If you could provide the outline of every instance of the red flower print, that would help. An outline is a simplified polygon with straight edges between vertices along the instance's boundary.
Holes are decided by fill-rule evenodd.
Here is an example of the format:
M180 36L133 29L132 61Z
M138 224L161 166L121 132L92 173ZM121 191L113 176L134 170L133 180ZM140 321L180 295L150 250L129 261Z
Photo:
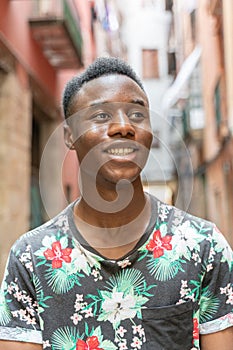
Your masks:
M52 260L52 268L57 269L57 268L61 268L62 266L63 261L69 263L71 262L71 258L70 255L73 249L69 248L62 249L59 241L57 241L52 244L52 249L47 249L44 253L45 258L48 260Z
M160 230L156 230L153 234L153 237L146 246L146 247L149 251L153 251L153 254L154 258L158 258L163 255L164 255L164 249L168 250L172 250L172 246L170 243L172 236L168 235L161 237L161 233Z
M87 338L86 342L80 339L79 338L76 344L76 350L104 350L98 347L100 342L96 336L92 336Z
M193 320L193 339L199 339L199 329L198 320L199 319L195 318Z

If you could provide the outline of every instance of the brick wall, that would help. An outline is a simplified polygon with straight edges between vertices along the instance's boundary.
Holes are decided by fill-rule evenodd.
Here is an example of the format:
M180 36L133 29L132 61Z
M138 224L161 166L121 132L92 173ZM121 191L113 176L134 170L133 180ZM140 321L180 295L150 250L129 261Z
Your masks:
M30 162L31 120L30 93L25 85L15 72L5 73L0 73L0 168L0 199L1 203L0 208L0 279L2 276L3 270L10 247L17 237L27 229L29 225L30 205Z

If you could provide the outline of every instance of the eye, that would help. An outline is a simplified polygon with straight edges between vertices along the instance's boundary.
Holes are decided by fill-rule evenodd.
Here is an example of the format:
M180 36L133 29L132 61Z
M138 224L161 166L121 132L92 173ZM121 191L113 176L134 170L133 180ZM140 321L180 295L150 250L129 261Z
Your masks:
M105 122L109 120L111 117L109 114L102 112L100 113L99 113L95 115L94 115L92 119L94 119L96 121L102 123L100 122Z
M134 112L130 113L129 118L131 121L138 122L143 121L145 119L145 115L141 112L135 111L137 112Z

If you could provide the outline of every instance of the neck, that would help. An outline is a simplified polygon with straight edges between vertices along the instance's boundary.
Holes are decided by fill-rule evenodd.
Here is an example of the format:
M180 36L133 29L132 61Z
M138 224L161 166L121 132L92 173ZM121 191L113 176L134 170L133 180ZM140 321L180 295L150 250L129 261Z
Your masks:
M147 228L151 214L151 207L149 197L144 194L142 185L139 179L130 184L123 184L119 186L117 191L116 186L111 186L102 188L98 186L98 192L93 194L93 188L87 187L88 190L82 192L83 194L80 200L76 205L74 209L74 219L77 227L83 238L94 248L105 257L113 259L120 258L132 250Z
M136 179L133 183L126 182L116 185L111 183L106 189L106 186L98 186L98 190L92 186L82 187L82 195L80 200L74 208L74 213L76 217L91 225L103 228L103 227L110 228L118 227L127 224L136 219L139 214L143 211L146 203L146 199L140 179Z

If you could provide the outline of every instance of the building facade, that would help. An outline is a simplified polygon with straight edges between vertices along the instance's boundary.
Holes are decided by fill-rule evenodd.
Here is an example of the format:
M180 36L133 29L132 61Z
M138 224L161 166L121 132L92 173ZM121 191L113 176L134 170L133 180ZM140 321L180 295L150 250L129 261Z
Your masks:
M178 206L195 214L215 222L222 232L228 237L229 241L233 245L232 225L233 205L233 156L232 129L232 73L233 65L232 54L233 50L232 37L232 18L233 14L231 1L217 0L211 1L203 0L186 2L186 1L173 0L174 33L175 32L177 65L178 69L176 78L169 93L164 96L170 99L168 110L176 110L175 124L180 130L191 160L191 166L187 172L187 162L182 161L182 157L177 156L180 172L178 173L177 182L182 189L181 194L177 202ZM184 197L191 193L188 207L184 207ZM175 142L176 154L180 153L180 145Z
M153 135L152 153L142 176L145 188L161 199L199 216L214 221L233 245L233 107L233 3L227 0L124 0L97 0L93 1L75 0L1 0L0 5L0 168L0 197L1 201L0 214L1 231L0 254L0 277L10 247L17 237L28 229L38 225L61 210L69 202L76 198L79 192L78 183L78 166L74 152L67 151L63 142L62 114L60 107L60 98L65 83L70 77L83 69L98 56L118 56L128 61L142 79L150 100Z
M17 237L30 228L38 225L57 213L78 193L77 176L77 171L73 155L68 153L63 144L62 117L60 102L61 95L64 84L70 77L92 61L96 54L92 28L92 6L91 2L79 0L72 1L66 0L31 0L27 1L15 0L1 0L0 5L0 134L1 139L0 150L0 196L1 200L0 215L1 232L0 253L0 274L1 276L10 247ZM70 166L71 171L66 171L66 165Z
M118 8L120 13L121 23L120 31L122 40L126 48L125 55L126 59L140 77L142 81L150 102L150 110L153 135L153 140L151 152L146 166L142 174L142 179L146 190L152 193L162 200L172 204L174 189L174 166L173 155L167 142L168 138L169 130L171 126L163 116L162 96L168 88L172 82L175 71L174 48L169 40L172 18L170 1L160 0L153 1L129 0L123 1L117 0Z

